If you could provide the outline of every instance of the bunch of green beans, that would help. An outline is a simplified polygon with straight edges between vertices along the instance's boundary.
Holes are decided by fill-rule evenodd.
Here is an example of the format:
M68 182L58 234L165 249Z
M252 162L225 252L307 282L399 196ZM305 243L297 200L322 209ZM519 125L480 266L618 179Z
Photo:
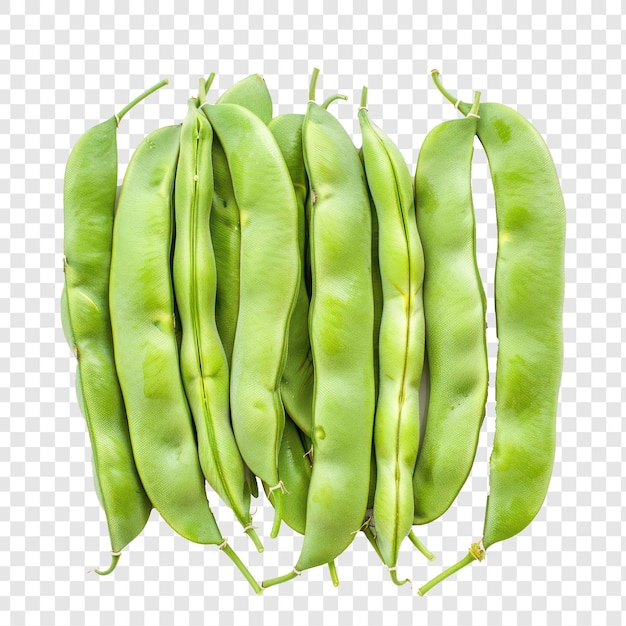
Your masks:
M201 80L183 121L151 132L134 151L118 195L117 129L125 113L168 81L155 85L111 118L85 132L68 157L64 190L64 285L60 308L64 333L77 359L76 392L91 440L95 486L108 526L113 559L101 575L113 572L124 548L143 531L153 507L179 535L193 542L218 546L234 563L256 592L326 564L335 585L339 583L335 562L361 530L397 585L410 582L395 573L402 542L407 538L430 561L434 557L413 530L442 516L452 506L471 471L485 414L489 374L485 331L486 297L477 265L471 167L476 136L486 151L494 187L498 230L495 300L497 326L496 423L483 536L461 561L418 589L420 595L473 560L483 560L487 548L522 531L536 516L545 498L554 460L557 404L562 366L565 212L558 176L545 142L526 118L502 104L463 103L445 90L435 70L434 83L464 116L435 126L422 143L414 179L397 146L369 117L365 86L357 114L362 137L360 150L328 107L340 94L316 103L317 68L311 78L306 114L273 115L272 99L263 78L254 74L235 84L210 105L207 101L214 75ZM223 537L207 498L207 484L230 509L259 552L264 548L252 522L251 501L260 495L258 480L275 511L270 537L278 536L282 522L305 537L291 572L259 583Z

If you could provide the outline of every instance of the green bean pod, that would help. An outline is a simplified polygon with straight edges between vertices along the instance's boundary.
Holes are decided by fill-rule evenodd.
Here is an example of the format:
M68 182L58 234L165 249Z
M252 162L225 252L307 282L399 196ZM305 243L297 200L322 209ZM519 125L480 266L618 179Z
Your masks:
M495 304L498 340L496 379L496 429L490 464L490 495L488 499L483 540L484 548L518 534L534 519L545 499L552 471L555 452L558 397L563 360L562 314L564 289L565 207L557 172L545 141L531 123L513 109L499 104L487 104L482 106L477 134L487 154L494 187L498 229L498 248L495 279Z
M262 552L262 546L251 523L249 491L246 486L244 464L236 444L230 421L229 390L229 368L215 321L216 284L217 280L209 223L213 192L213 175L211 159L213 132L208 120L197 108L197 102L192 99L189 103L188 113L181 130L181 146L175 181L175 200L176 238L174 250L173 277L176 300L179 308L183 330L180 358L182 379L194 421L200 462L205 477L211 486L230 507L258 549Z
M219 545L258 592L258 585L222 536L207 501L204 478L199 461L192 420L182 384L174 325L174 297L171 279L170 261L173 230L173 200L175 175L179 154L181 130L179 125L165 127L148 135L133 154L122 185L114 227L110 282L110 304L116 366L126 406L133 451L140 477L150 499L165 521L183 537L198 543Z
M96 491L106 516L112 551L112 561L109 569L94 571L102 575L112 572L117 564L122 549L141 533L149 517L152 505L141 483L133 457L124 403L115 367L109 310L109 277L118 170L117 145L117 126L124 115L140 101L167 83L162 81L133 101L117 115L91 128L77 141L67 161L64 184L64 266L65 280L61 301L61 317L65 336L77 359L76 387L79 406L85 418L90 438Z
M265 125L269 125L273 115L273 106L272 99L264 79L261 75L257 73L244 78L233 85L224 92L217 100L215 104L237 104L253 112Z
M211 235L217 271L216 321L230 368L239 308L239 284L241 236L239 208L235 196L230 172L225 154L218 137L214 137L212 152L212 157L214 180L214 193L210 221ZM216 104L240 104L256 115L267 125L272 118L272 100L264 79L258 74L254 74L236 83L223 93Z
M287 356L281 384L281 396L287 412L303 432L311 436L313 381L314 376L308 325L309 297L303 276L299 283L297 298L290 323ZM289 114L279 116L273 119L268 126L275 138L289 170L296 196L298 211L298 241L301 268L305 266L305 253L306 221L305 208L308 192L308 184L302 150L302 127L305 115Z
M239 210L235 197L227 160L218 138L214 136L212 154L214 185L213 203L210 220L211 235L217 272L216 323L230 368L239 306L240 233ZM217 100L218 104L238 104L248 109L257 116L267 125L272 118L272 100L264 79L257 73L239 81L226 90ZM258 497L258 488L256 477L245 464L245 477L248 489L253 497Z
M180 146L180 126L169 126L149 134L135 151L128 167L120 195L114 230L110 285L110 304L116 363L127 410L133 450L142 481L156 508L170 525L183 536L199 543L220 543L221 537L203 493L204 483L195 447L193 428L180 376L173 321L174 304L169 263L172 234L174 181Z
M368 196L370 204L370 209L372 221L372 237L371 246L372 268L372 280L374 311L373 339L374 355L375 395L376 402L378 401L379 385L379 339L383 305L383 295L379 256L379 227L375 204L371 191L368 183ZM363 151L363 146L358 150L358 154L365 169ZM375 457L372 462L375 463Z
M368 185L374 202L378 226L378 254L382 291L382 310L378 342L379 376L378 396L374 424L374 445L377 473L374 506L377 542L384 562L390 569L393 580L399 584L395 571L401 543L411 530L413 519L413 472L417 457L420 431L419 410L419 388L424 359L424 316L422 293L424 258L415 218L412 181L408 168L399 150L386 134L370 120L366 106L367 90L365 87L358 116L363 138L363 157Z
M364 171L352 141L338 120L314 101L315 83L319 72L315 69L311 82L308 108L303 128L304 158L311 189L310 241L312 276L312 295L310 313L310 334L315 373L313 409L313 468L307 503L306 529L302 550L293 571L284 576L263 581L265 587L291 579L306 569L331 562L351 543L363 524L368 495L374 411L373 328L373 305L371 267L371 216Z
M301 534L305 534L307 499L311 475L311 465L297 426L287 414L278 459L278 467L279 475L286 485L289 485L289 490L283 499L281 516L283 521L294 530ZM268 485L264 483L265 492L270 502L274 503L275 496Z
M488 369L485 324L486 299L476 260L475 220L472 200L471 168L476 131L479 94L477 95L474 113L466 118L443 122L429 132L421 148L415 175L415 199L418 229L422 240L425 258L424 303L426 318L426 349L430 375L430 393L425 433L415 468L413 482L415 504L414 524L425 524L437 519L451 506L467 479L474 461L481 425L484 419L488 385Z
M496 430L490 462L489 489L482 542L473 544L464 558L421 588L419 593L423 594L448 576L476 560L482 560L489 546L518 534L535 518L545 499L552 471L555 451L557 406L563 358L562 313L564 290L565 208L557 172L545 141L529 121L512 109L500 104L489 103L481 105L477 133L487 155L494 188L498 230L498 245L495 279L495 302L498 342L496 378ZM435 82L442 93L452 102L453 96L444 90L434 72ZM469 105L459 102L458 107L465 114Z
M372 281L374 312L373 334L372 338L373 344L375 393L375 403L378 403L379 381L379 339L383 300L378 248L379 234L378 221L374 201L368 185L368 194L372 224L371 254L372 264ZM366 513L362 529L368 541L384 564L384 561L376 540L376 534L373 508L374 504L377 478L376 457L375 450L373 445L371 453L370 478ZM358 150L359 157L364 168L363 147Z
M300 263L298 247L298 214L295 193L283 156L272 134L259 118L243 107L233 104L202 106L223 148L231 174L235 196L240 213L241 234L240 297L237 325L233 349L231 373L231 412L235 437L243 458L254 474L270 485L275 494L276 513L272 536L277 534L280 523L280 504L285 486L278 476L278 456L284 425L284 409L280 394L280 386L286 358L289 324L295 303L300 275Z

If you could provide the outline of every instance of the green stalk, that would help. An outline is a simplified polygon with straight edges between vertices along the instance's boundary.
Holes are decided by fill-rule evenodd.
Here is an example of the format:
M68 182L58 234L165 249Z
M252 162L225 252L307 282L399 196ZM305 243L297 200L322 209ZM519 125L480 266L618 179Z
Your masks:
M335 587L339 587L339 580L334 560L328 563L328 566L332 582Z
M315 92L317 80L320 72L319 68L314 68L311 78L309 88L309 101L314 102L315 100Z
M262 589L249 571L245 565L231 547L227 543L219 548L230 558L252 587L257 594L262 594Z
M339 99L348 100L348 97L344 95L340 94L336 94L334 95L329 97L323 102L321 106L323 109L327 109L330 104L334 101Z
M441 82L440 78L440 74L438 70L434 69L431 73L432 78L435 85L442 95L460 111L463 115L467 116L471 109L471 105L467 103L463 102L459 100L453 95L444 88Z
M419 597L425 595L429 590L450 576L454 574L475 560L483 561L486 552L481 547L479 543L473 543L470 548L468 554L456 564L445 570L426 584L419 588L418 593Z
M409 539L413 544L427 559L431 561L435 560L435 555L431 552L428 549L419 539L412 530L411 530L408 536Z
M168 80L164 79L155 85L144 92L124 107L116 116L119 126L119 123L124 116L135 106L140 102L159 89L164 86L168 84Z

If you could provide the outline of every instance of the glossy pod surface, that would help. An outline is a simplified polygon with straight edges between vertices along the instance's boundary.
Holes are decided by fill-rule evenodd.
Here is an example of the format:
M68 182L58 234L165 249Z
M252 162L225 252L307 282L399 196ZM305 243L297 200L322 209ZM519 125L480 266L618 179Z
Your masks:
M88 130L79 140L68 158L64 183L64 261L65 283L62 296L61 314L65 335L77 358L76 385L79 406L86 420L91 444L96 490L105 513L113 552L118 553L144 529L152 507L139 478L133 457L124 403L115 367L109 308L109 276L118 169L116 135L117 121L114 117Z
M309 297L303 273L299 283L297 298L290 321L287 354L281 385L281 396L286 410L301 430L310 436L312 424L312 404L314 375L308 327ZM304 163L302 141L302 128L305 115L289 114L279 116L273 119L268 126L275 138L287 165L296 195L298 214L298 240L300 263L302 269L305 265L306 214L305 209L308 192L308 182Z
M483 540L484 548L518 534L532 521L543 504L552 472L555 451L557 403L563 360L562 315L564 288L565 207L556 169L544 140L528 120L509 107L492 103L481 105L478 135L488 157L495 192L498 230L498 248L495 279L495 301L498 341L496 380L496 430L490 464L490 494L488 499Z
M183 383L195 424L199 458L206 479L233 511L244 528L251 525L250 494L246 486L244 464L236 444L230 421L229 388L229 368L215 322L215 309L217 276L209 225L210 213L213 196L213 174L211 158L213 131L205 116L197 110L196 102L191 100L181 133L181 147L175 182L175 200L176 238L173 263L174 287L183 329L180 362ZM250 527L253 540L259 541Z
M424 358L424 313L422 303L422 287L424 268L423 253L416 225L411 176L400 152L387 135L370 121L367 109L362 107L358 114L363 136L363 155L367 180L375 206L378 225L378 254L382 291L382 310L378 340L379 382L374 428L374 445L377 472L374 505L377 542L384 562L392 569L396 565L401 542L410 532L413 520L413 472L417 456L420 430L419 413L419 388Z
M454 501L466 480L474 460L480 429L484 416L488 384L488 370L485 327L485 297L476 261L475 225L471 185L471 169L477 118L469 118L447 121L433 128L427 136L420 151L415 177L417 223L424 249L425 262L424 303L426 318L426 348L430 378L430 392L425 432L414 473L415 524L425 524L441 516Z
M296 567L300 570L330 562L351 543L363 522L368 495L374 410L373 323L373 305L371 267L371 216L364 171L356 150L346 132L336 118L317 104L310 102L303 130L304 156L312 194L310 230L312 278L312 295L310 313L310 334L315 372L312 437L314 461L308 500L306 533L301 554Z
M272 134L259 119L245 108L232 104L202 106L221 143L227 158L240 215L241 233L240 274L239 282L240 302L231 366L231 411L235 436L243 458L252 471L264 481L273 486L278 484L278 453L284 425L284 412L279 389L285 361L289 322L295 301L300 273L298 246L298 219L295 195L287 167Z
M128 167L121 192L115 221L110 286L111 317L117 369L126 404L133 451L140 476L151 501L168 524L187 539L200 543L220 544L222 540L206 498L204 480L198 458L193 425L182 383L174 327L174 302L170 266L173 215L172 197L180 144L181 126L170 126L155 131L145 138L135 152Z
M217 277L216 321L228 362L230 367L239 307L239 281L241 234L239 209L235 196L227 159L218 137L214 135L212 147L212 162L214 182L213 204L210 217L211 237L216 265ZM260 75L254 74L236 83L224 92L217 100L217 104L238 104L248 109L267 125L272 118L272 100L264 80Z

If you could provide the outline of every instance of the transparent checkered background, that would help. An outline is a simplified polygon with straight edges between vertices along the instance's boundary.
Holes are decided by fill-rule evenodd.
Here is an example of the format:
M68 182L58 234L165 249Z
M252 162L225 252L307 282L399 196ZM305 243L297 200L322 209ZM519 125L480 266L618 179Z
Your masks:
M623 624L623 405L623 181L624 23L618 2L560 1L519 3L475 1L425 3L323 0L307 11L306 3L238 0L215 2L136 1L131 15L123 2L109 2L101 13L93 13L96 2L18 0L0 5L0 262L1 412L0 431L0 625L307 624L556 625ZM113 114L144 89L166 76L171 84L130 113L119 130L120 178L132 150L149 130L183 118L187 100L202 75L219 72L211 97L253 71L264 74L279 113L305 110L309 74L314 66L321 67L319 98L340 90L351 99L331 107L360 144L356 108L362 84L370 85L370 113L399 144L412 170L424 135L434 125L457 114L430 83L429 70L438 67L448 88L468 101L474 88L483 91L483 100L507 103L529 117L547 140L561 176L568 211L567 282L564 320L566 347L558 429L558 451L549 495L537 519L520 536L492 547L485 562L466 569L421 599L415 595L418 584L396 588L362 536L337 561L341 585L335 590L325 569L311 570L298 579L256 597L225 556L213 548L193 545L178 537L154 513L142 535L126 550L115 574L103 580L87 570L109 562L106 525L94 491L89 443L74 391L75 363L60 328L59 301L62 286L63 170L71 146L87 128ZM454 506L439 520L417 531L439 558L431 565L407 543L401 555L398 572L420 584L457 560L481 533L487 487L487 463L494 430L493 393L472 476ZM251 551L226 508L210 497L225 534L259 579L283 573L292 567L302 541L286 530L279 540L269 539L272 510L260 502L255 519L267 546L264 555ZM495 364L495 339L492 301L496 238L493 197L484 155L477 145L474 174L479 260L490 300L489 334L492 378Z

